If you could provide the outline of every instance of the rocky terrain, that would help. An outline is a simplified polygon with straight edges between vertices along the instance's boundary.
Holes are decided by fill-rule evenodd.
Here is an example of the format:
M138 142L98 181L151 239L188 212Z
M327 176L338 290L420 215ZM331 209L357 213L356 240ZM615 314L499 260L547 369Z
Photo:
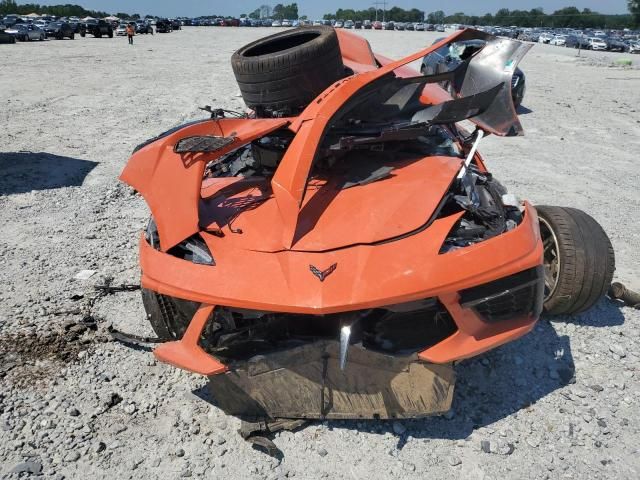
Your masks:
M233 109L243 108L229 63L231 52L271 29L186 28L173 34L137 37L133 48L120 38L3 45L4 65L20 65L0 72L2 134L0 143L0 478L209 478L260 479L459 478L463 479L546 478L635 479L640 476L640 357L636 349L640 335L640 312L607 299L585 314L570 318L542 318L532 333L520 340L458 365L454 408L444 416L412 421L314 422L294 432L277 433L273 440L283 453L277 459L256 451L236 433L240 422L206 403L205 379L157 363L149 351L113 342L106 329L108 325L140 335L151 335L137 290L111 293L94 287L138 283L137 238L149 215L144 202L116 179L135 144L189 119L204 117L197 107L207 104ZM637 171L640 146L640 70L613 66L620 54L598 54L536 44L522 64L529 84L521 117L527 136L513 139L488 138L480 148L492 170L511 191L538 204L568 205L583 209L600 221L611 237L617 256L616 280L640 289L640 224L627 218L640 208ZM431 32L363 32L376 50L393 57L410 53L436 39Z

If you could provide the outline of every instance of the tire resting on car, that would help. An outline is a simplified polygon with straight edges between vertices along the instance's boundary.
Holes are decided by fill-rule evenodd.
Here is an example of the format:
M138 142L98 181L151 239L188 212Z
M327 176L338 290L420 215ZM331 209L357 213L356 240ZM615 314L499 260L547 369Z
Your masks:
M615 255L610 241L603 229L593 218L578 209L549 206L536 206L539 217L547 223L556 236L561 260L557 286L552 296L546 299L544 307L546 312L553 315L565 314L569 315L583 312L589 309L605 294L611 283L615 267Z
M288 113L297 113L331 84L344 76L344 70L337 35L331 27L300 27L263 38L244 46L233 54L231 60L233 70L245 103L251 108L258 110L282 110Z

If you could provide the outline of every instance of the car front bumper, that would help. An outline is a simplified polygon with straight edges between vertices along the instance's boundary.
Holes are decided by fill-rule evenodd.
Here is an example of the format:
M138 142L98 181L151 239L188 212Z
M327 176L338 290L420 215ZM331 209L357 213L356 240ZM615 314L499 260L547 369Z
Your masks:
M373 246L367 245L320 253L286 251L274 253L227 249L222 253L217 247L222 239L202 234L216 262L216 266L198 265L156 250L142 237L139 248L143 287L170 296L198 302L211 313L218 306L273 312L319 315L370 309L435 298L444 306L456 325L455 333L418 352L418 359L433 363L446 363L474 356L524 335L532 329L541 311L542 294L539 270L542 264L542 246L535 209L526 203L523 222L511 231L472 246L440 254L442 242L457 219L448 217L437 221L423 231L398 241ZM226 372L226 367L219 362L203 362L206 355L198 345L199 336L210 316L206 316L197 328L193 320L187 330L196 329L191 336L195 340L189 344L180 341L162 345L155 352L160 359L181 368L203 374ZM486 310L467 300L479 288L498 285L488 293L485 301L532 287L531 278L526 286L495 283L503 279L515 278L524 271L538 271L536 289L528 293L526 310L516 308L518 299L504 296L504 301L514 305L512 315L503 311L498 320L487 318ZM317 265L323 269L332 264L338 265L330 277L321 282L309 272L309 265Z

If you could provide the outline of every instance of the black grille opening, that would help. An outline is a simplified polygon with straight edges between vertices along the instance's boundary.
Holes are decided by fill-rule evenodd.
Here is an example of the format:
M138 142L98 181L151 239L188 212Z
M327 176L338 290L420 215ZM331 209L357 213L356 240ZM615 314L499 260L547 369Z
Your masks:
M266 312L222 307L217 308L213 317L209 322L201 345L223 361L242 360L258 354L263 354L321 340L339 340L341 326L352 325L352 344L361 344L366 348L391 354L407 353L421 351L432 346L448 337L457 331L457 327L445 307L435 299L424 300L380 308L324 315L310 315Z
M463 308L472 308L488 322L492 323L527 315L539 316L542 310L544 287L543 267L539 266L479 286L464 290L460 292L460 303Z
M362 342L364 347L378 351L395 354L421 351L440 342L457 331L457 327L451 316L443 305L435 299L428 299L423 301L395 306L390 306L395 310L378 310L376 315L369 316L362 321Z

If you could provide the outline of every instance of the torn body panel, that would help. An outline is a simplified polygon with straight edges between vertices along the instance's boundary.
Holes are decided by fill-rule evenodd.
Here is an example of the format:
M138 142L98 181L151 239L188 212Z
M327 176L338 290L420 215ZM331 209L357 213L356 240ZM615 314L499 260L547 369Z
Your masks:
M121 175L120 179L135 189L145 198L157 225L160 241L160 250L166 251L188 237L199 231L199 223L198 208L201 196L201 187L206 164L219 158L230 151L283 126L289 123L287 119L265 119L249 122L237 119L222 119L205 121L187 126L171 134L143 147L132 155ZM233 140L211 152L175 152L175 146L184 138L200 135L209 135Z
M227 414L236 415L246 420L284 418L329 419L348 419L352 418L373 419L414 418L443 413L450 409L455 381L455 374L451 365L434 365L419 361L415 355L391 356L356 347L350 348L348 369L341 370L339 364L339 346L337 341L322 341L277 352L253 357L244 362L233 365L230 372L210 377L209 390L214 403Z

